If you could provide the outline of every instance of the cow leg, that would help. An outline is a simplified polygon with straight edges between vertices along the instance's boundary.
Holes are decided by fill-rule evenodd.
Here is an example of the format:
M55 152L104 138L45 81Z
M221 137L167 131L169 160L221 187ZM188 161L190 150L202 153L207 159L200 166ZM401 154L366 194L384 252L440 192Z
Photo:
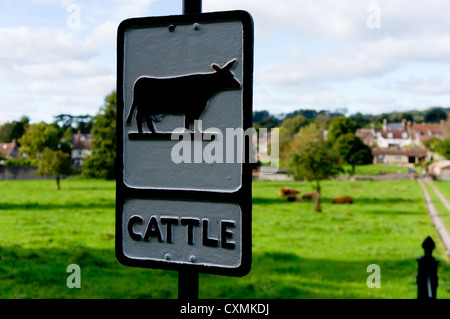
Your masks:
M190 125L193 123L193 119L187 115L185 115L185 127L187 131L190 131ZM195 133L195 129L194 127L194 131Z
M141 134L143 134L143 127L142 127L143 125L144 117L139 111L138 109L136 116L136 120L138 129L138 133Z
M151 133L155 132L155 129L153 121L150 116L146 115L148 116L145 116L145 120L149 129Z

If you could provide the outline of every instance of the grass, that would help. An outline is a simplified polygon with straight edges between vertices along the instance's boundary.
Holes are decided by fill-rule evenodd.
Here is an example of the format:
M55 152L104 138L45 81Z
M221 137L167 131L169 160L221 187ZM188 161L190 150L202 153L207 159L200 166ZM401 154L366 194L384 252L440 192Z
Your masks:
M415 278L417 271L417 258L423 255L421 244L428 234L438 243L433 256L442 260L439 272L438 298L450 298L450 265L438 236L427 214L419 185L412 181L385 182L381 181L328 181L323 183L323 213L312 213L312 202L287 202L279 196L279 186L290 186L300 188L302 193L311 191L313 184L294 182L261 182L253 183L253 260L251 273L241 278L200 275L200 298L417 298L417 288ZM56 191L54 181L0 181L0 298L177 298L177 272L152 269L144 269L122 266L115 260L114 245L114 182L75 179L62 181L62 190ZM74 263L81 267L81 289L70 289L66 287L67 266ZM370 264L379 264L381 271L381 289L369 289L365 283L370 274L366 270ZM333 205L330 200L335 196L350 194L356 201L351 205Z
M425 185L429 194L433 204L438 212L439 216L447 229L450 231L450 213L434 191L428 183L425 183ZM435 181L433 182L436 187L447 200L450 200L450 182L442 181Z
M395 166L379 164L370 164L366 165L359 165L355 166L355 174L358 175L379 175L381 172L386 173L407 173L408 171L407 167L401 166ZM342 167L347 175L351 170L351 166L347 164Z

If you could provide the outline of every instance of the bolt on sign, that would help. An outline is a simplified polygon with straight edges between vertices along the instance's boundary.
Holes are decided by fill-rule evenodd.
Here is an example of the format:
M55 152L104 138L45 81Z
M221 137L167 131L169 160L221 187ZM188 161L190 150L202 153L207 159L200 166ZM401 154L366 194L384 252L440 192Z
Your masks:
M117 103L117 165L116 210L116 256L122 264L131 266L191 271L232 276L243 276L249 272L251 265L251 201L253 22L250 15L245 10L173 16L136 18L123 21L118 28Z

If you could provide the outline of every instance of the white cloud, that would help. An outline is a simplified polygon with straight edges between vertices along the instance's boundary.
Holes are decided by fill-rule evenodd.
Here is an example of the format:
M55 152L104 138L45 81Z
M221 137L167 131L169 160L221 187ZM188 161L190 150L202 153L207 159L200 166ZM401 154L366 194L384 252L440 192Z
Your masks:
M81 59L92 58L99 50L91 44L77 40L70 32L63 32L59 30L48 28L16 27L18 28L0 28L0 44L2 48L0 51L0 63L21 63L25 64L34 63L42 63L58 61L63 61L69 59Z
M407 79L402 81L398 81L393 84L391 88L402 91L422 95L431 95L446 94L450 94L450 79L445 78L445 75L439 76L434 76L427 78L420 78L416 76Z
M21 65L15 64L11 67L14 73L14 77L24 80L46 79L47 80L58 80L78 78L89 76L102 75L111 73L109 68L96 59L83 61L77 60L71 60L52 63L28 64L23 64Z

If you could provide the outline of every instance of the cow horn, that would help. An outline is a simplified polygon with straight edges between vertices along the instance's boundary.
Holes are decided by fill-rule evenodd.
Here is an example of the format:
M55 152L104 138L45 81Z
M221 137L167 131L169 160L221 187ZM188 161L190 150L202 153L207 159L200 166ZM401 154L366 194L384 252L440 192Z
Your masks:
M228 71L233 65L237 60L236 58L230 61L223 67L222 66L222 70L224 70Z
M220 71L221 69L218 65L214 63L214 64L211 65L212 69L214 69L216 71Z

